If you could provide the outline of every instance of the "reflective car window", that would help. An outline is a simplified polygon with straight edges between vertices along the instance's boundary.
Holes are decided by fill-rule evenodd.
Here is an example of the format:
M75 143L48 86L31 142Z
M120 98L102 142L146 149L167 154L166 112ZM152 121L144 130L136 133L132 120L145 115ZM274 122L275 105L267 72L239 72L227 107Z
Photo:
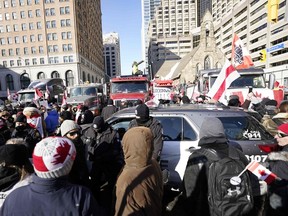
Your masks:
M252 117L250 116L241 117L232 117L234 118L228 117L218 117L223 124L226 135L228 139L233 140L269 140L273 139L273 136L267 132L261 124Z
M184 135L183 138L184 136L183 140L186 140L193 141L197 140L197 136L195 132L188 122L184 119L183 130Z

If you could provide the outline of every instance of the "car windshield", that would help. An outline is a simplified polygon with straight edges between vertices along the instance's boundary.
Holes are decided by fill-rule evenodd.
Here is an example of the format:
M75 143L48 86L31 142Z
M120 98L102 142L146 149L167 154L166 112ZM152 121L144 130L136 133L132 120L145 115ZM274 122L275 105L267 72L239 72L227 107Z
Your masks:
M35 93L33 92L25 92L27 93L22 93L18 94L20 95L20 101L22 101L33 100L35 95Z
M245 75L240 77L231 83L230 87L228 88L241 88L250 86L254 88L265 88L265 81L263 75ZM211 77L211 86L213 85L217 77Z
M226 135L229 140L272 140L273 136L266 131L263 126L261 126L259 122L252 117L250 116L247 116L243 117L218 117L223 124L225 132Z
M88 95L96 96L97 94L96 88L94 87L74 87L76 88L72 88L70 91L70 97L83 96L90 96Z
M111 93L131 93L135 92L142 93L146 93L147 91L147 84L146 82L142 82L136 81L138 82L121 82L111 83Z

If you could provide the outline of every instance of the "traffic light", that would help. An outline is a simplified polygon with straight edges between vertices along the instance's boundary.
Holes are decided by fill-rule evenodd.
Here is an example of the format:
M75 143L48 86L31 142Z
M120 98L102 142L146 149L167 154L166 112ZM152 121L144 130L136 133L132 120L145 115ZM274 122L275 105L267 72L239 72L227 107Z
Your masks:
M268 0L267 7L268 22L271 22L276 23L278 20L278 14L279 4L279 0Z
M266 50L264 49L262 50L261 50L259 54L260 54L260 60L261 62L265 62L266 60Z

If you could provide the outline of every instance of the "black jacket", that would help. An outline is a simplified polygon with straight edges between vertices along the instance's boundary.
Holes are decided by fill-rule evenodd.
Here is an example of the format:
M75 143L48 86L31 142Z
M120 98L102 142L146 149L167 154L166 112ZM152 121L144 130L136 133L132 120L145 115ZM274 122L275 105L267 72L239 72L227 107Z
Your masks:
M106 120L107 119L111 116L116 112L117 112L117 108L113 105L108 105L102 109L101 115L103 118L105 122Z
M159 161L161 152L163 147L163 137L162 139L163 131L162 126L160 122L156 119L152 117L150 117L150 119L143 125L138 125L136 119L133 119L130 123L128 129L133 128L131 127L144 126L150 128L150 129L152 132L154 139L154 148L152 158L153 158Z

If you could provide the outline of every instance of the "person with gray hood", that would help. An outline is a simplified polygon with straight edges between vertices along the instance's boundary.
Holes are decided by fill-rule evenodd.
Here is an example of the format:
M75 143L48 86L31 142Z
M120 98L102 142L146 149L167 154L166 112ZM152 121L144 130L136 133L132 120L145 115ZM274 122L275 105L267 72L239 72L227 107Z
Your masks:
M206 117L203 122L200 129L199 139L198 146L202 148L194 150L193 151L188 160L185 172L183 179L183 193L181 197L181 202L177 203L177 209L179 209L179 203L181 203L180 209L186 213L181 214L184 215L201 215L210 215L210 209L208 199L208 169L214 161L215 156L210 154L206 154L205 152L215 152L220 158L229 157L237 158L246 166L248 162L244 154L238 149L232 146L228 146L228 141L225 134L223 125L221 121L217 118L213 117Z

